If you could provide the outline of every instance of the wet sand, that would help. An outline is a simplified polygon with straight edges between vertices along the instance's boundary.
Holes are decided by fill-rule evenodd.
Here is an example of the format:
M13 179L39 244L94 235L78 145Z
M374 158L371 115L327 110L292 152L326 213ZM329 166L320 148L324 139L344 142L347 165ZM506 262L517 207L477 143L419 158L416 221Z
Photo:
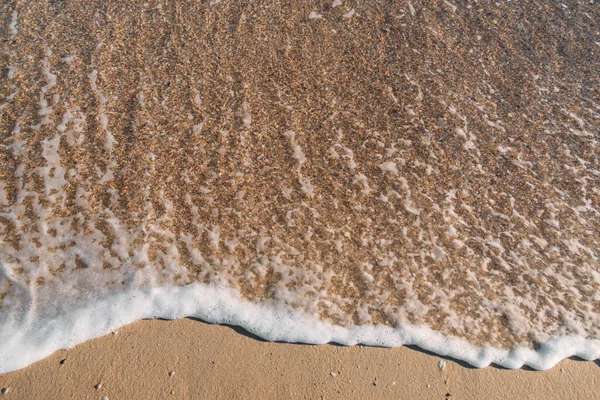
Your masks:
M479 345L534 347L551 336L572 334L600 338L599 258L600 206L599 112L600 40L597 5L526 2L472 6L469 2L346 2L341 6L315 1L182 3L97 1L2 2L0 11L7 28L1 31L0 128L4 145L0 150L0 254L6 270L0 278L0 317L27 314L34 293L40 316L60 314L70 302L99 299L115 292L164 284L210 283L234 287L247 300L285 303L341 325L420 323ZM412 350L271 344L237 334L231 329L184 320L173 322L139 322L114 334L58 353L30 367L1 377L6 398L160 398L172 392L178 397L388 398L463 398L590 398L599 371L595 363L566 360L548 372L472 370L449 361L444 372L436 366L440 358Z
M404 347L392 349L357 346L349 347L330 345L304 345L266 342L237 332L231 327L206 324L197 320L184 319L173 321L146 320L124 327L116 333L61 351L20 371L0 375L0 387L9 389L2 399L100 399L105 395L109 400L166 398L179 399L465 399L592 399L600 383L600 365L596 362L586 362L567 359L548 371L510 370L495 368L474 369L457 362ZM440 361L447 362L443 371L437 366Z
M341 325L422 323L443 334L462 337L477 345L535 347L552 336L573 335L600 338L600 281L598 256L600 223L599 107L600 39L591 22L599 16L597 8L587 3L566 9L548 1L541 16L535 3L431 5L382 1L369 4L280 1L276 3L192 2L185 4L113 1L60 1L0 6L7 22L0 80L0 126L6 145L0 149L0 224L7 279L0 280L0 298L27 310L29 293L35 292L39 314L61 313L61 304L97 300L111 293L143 287L203 282L231 287L247 299L289 305ZM43 308L61 292L56 310Z

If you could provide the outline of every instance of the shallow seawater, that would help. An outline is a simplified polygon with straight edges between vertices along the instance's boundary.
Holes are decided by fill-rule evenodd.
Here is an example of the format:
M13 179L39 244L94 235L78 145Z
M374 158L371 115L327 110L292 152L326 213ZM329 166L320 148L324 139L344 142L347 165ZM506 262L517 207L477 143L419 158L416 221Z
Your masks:
M511 367L547 368L573 354L589 359L600 356L600 35L594 24L600 16L596 5L546 2L544 14L536 4L421 3L384 1L327 5L309 1L239 3L225 0L181 5L158 1L6 2L1 5L0 86L0 372L20 368L56 350L102 334L140 318L198 316L210 321L236 323L268 339L320 343L332 341L390 346L413 344L481 366L494 362Z

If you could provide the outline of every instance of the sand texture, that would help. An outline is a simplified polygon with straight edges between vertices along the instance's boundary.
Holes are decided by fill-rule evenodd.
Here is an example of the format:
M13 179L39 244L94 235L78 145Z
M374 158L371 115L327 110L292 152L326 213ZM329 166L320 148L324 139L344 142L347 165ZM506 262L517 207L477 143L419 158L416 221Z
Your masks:
M447 359L443 372L438 365L442 358L402 347L393 349L366 347L319 346L264 342L239 333L231 328L185 319L173 321L140 321L104 337L61 351L21 371L0 375L0 387L10 389L1 399L100 399L106 395L109 400L132 399L416 399L593 399L600 384L600 367L597 363L567 360L548 371L508 370L494 368L472 369Z
M600 7L590 1L343 1L238 1L0 0L0 331L6 344L41 321L50 321L116 294L196 283L225 287L250 302L289 308L343 327L374 324L385 326L422 325L481 347L541 349L550 338L570 335L591 340L600 336ZM422 396L461 393L491 397L526 387L525 377L548 395L590 393L591 371L579 387L570 368L596 370L594 364L566 362L564 374L555 369L535 377L525 371L474 371L451 364L442 375L431 358L413 351L265 344L234 334L231 330L182 321L171 323L148 322L69 351L63 366L56 366L57 355L29 369L48 368L48 375L36 377L27 389L19 381L29 370L11 376L12 397L28 390L63 390L128 398L131 393L188 395L317 396L383 396L406 393ZM477 379L503 381L501 386L473 386ZM177 355L185 367L163 365ZM178 370L169 381L158 367ZM88 388L102 378L105 389L95 392ZM197 345L185 361L185 342ZM102 345L105 352L81 350ZM57 385L61 373L70 383ZM328 369L345 371L333 378Z
M92 1L5 2L0 6L10 29L3 31L0 124L5 145L0 150L0 220L5 273L0 278L0 313L26 313L33 301L40 317L60 314L62 304L94 301L110 293L158 285L183 285L194 281L230 286L246 299L286 304L341 325L422 323L444 334L462 337L477 345L534 347L551 336L574 335L600 339L599 242L600 223L599 96L600 64L597 25L600 15L596 4L578 3L567 9L552 1L481 4L437 2L427 5L380 1L332 7L321 2L152 2Z

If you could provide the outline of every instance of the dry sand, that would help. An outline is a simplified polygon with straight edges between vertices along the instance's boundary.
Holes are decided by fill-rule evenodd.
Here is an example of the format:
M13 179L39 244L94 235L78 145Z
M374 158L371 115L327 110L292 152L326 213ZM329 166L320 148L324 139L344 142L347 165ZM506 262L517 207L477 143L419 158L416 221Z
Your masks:
M1 399L102 399L105 395L109 400L170 398L193 399L409 399L591 399L600 385L599 362L586 362L567 359L548 371L510 370L494 368L474 369L447 359L443 372L438 365L443 358L404 347L391 349L358 346L348 347L325 345L320 346L265 342L226 326L211 325L190 319L172 321L141 321L123 328L117 332L57 353L20 371L0 375L0 387L10 389Z

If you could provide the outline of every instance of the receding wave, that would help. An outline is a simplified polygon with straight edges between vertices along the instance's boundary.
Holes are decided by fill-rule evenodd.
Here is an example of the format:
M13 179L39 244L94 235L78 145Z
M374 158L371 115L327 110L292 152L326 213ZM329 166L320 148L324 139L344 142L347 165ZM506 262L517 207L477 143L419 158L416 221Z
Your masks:
M592 4L562 5L553 1L485 4L462 1L430 3L382 1L326 5L304 1L147 3L93 0L82 3L65 1L1 3L0 155L0 372L20 368L56 350L102 334L139 318L198 316L217 323L236 323L270 340L395 346L410 343L484 367L492 362L514 368L527 364L542 370L573 354L590 360L600 355L600 37L593 22L600 20L599 8Z

